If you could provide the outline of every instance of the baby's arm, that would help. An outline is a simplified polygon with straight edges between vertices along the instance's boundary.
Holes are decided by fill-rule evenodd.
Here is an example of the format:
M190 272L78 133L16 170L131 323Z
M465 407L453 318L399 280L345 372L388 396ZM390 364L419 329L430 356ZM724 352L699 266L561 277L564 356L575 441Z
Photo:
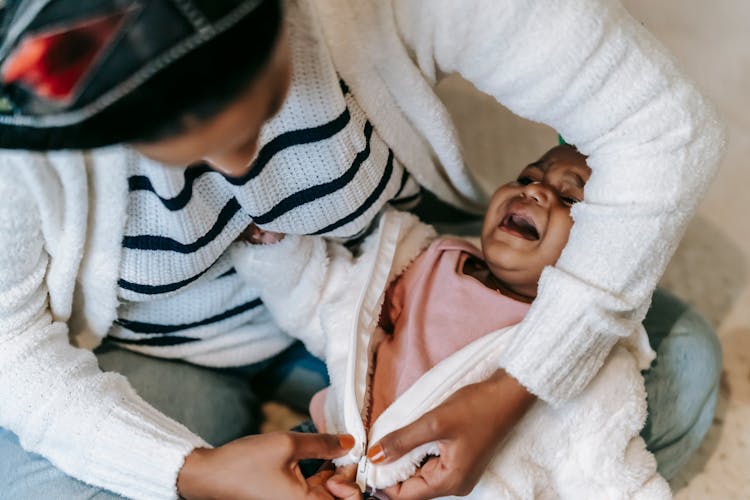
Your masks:
M337 336L346 334L342 329L350 324L361 293L370 282L373 267L376 263L381 270L385 268L394 274L403 269L435 236L434 230L410 214L392 211L382 214L378 229L362 243L360 253L356 259L343 244L316 236L285 235L278 243L261 245L239 242L232 247L231 254L236 269L250 285L258 289L260 297L281 328L291 335L302 340L312 354L325 359L326 334ZM385 248L381 248L380 240L383 231L387 231ZM323 323L337 323L335 327L323 328ZM394 256L389 253L398 248Z
M241 234L238 240L247 242L251 244L270 244L277 243L283 239L285 235L281 233L263 230L253 223L251 223Z
M244 235L247 240L265 244L239 242L232 247L231 252L233 263L238 272L250 285L258 288L260 297L280 327L291 335L303 341L310 352L323 359L325 352L325 336L320 319L324 305L335 302L346 290L351 288L349 277L354 266L354 258L343 245L327 241L320 237L287 235L276 238L279 233L263 233L250 227ZM275 243L267 242L276 239Z

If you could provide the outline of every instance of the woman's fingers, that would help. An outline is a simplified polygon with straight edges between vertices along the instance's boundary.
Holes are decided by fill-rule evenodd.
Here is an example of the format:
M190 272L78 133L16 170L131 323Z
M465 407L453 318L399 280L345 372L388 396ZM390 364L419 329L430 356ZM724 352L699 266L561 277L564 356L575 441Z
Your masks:
M355 482L357 465L353 464L338 469L326 483L327 490L337 498L345 500L359 500L361 497L361 493Z
M469 385L457 391L441 404L413 423L388 435L369 451L368 455L373 462L392 462L419 445L433 441L437 442L440 449L440 456L430 460L411 478L385 492L394 500L419 500L444 496L468 494L475 486L497 449L498 445L533 403L536 399L522 385L503 371L499 370L486 381Z
M334 475L334 471L330 470L325 470L318 472L306 479L308 486L312 488L324 485L330 477Z
M178 490L183 498L285 498L325 500L334 500L333 496L325 486L328 472L308 483L304 479L297 462L306 458L329 458L344 455L355 441L351 436L322 435L286 432L278 432L259 435L247 436L215 448L195 450L187 457L178 477Z
M414 422L387 435L368 451L368 458L374 463L389 463L399 458L416 447L426 443L444 438L444 434L447 428L443 421L438 407L424 415Z
M461 471L445 465L443 457L432 457L411 477L395 486L384 490L390 500L425 500L445 496L457 495L462 496L471 492L472 486L467 485Z
M305 459L331 459L343 456L354 446L355 441L352 436L345 434L340 435L326 434L296 433L289 433L292 441L291 443L292 449L289 458L294 462Z
M418 471L416 474L405 481L384 490L385 493L390 500L426 500L440 496L440 493L433 491L433 487Z

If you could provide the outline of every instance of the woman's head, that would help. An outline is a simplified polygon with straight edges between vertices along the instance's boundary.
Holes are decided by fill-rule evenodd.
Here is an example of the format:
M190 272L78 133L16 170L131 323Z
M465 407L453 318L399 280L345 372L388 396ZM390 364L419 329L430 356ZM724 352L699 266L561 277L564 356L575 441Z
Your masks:
M222 144L224 151L244 147L261 123L282 102L289 81L289 62L282 30L280 0L47 0L8 0L0 12L0 85L0 147L37 150L90 148L125 142L153 146L201 130L227 110L230 104L243 103L235 113L245 112L249 116L237 144ZM221 124L235 126L236 116L224 116ZM195 161L216 151L208 150L190 161ZM231 134L220 128L223 139Z

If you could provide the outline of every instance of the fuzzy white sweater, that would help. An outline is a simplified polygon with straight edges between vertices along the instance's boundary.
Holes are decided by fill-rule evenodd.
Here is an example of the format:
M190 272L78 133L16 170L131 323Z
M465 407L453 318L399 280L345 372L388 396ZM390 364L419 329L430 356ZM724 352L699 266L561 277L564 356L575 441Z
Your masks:
M429 245L436 233L411 214L385 211L376 232L365 241L356 259L340 244L306 236L289 236L275 245L235 244L231 257L239 273L261 291L261 297L282 328L304 341L309 350L325 360L332 380L324 406L326 432L351 433L356 442L349 454L336 460L337 465L358 464L358 484L377 489L389 487L410 477L426 455L440 455L438 443L425 443L390 465L372 464L365 454L370 445L434 408L461 387L483 380L497 368L492 360L502 354L520 333L517 325L491 332L448 356L417 379L415 383L389 405L368 429L362 424L372 397L371 376L381 335L377 329L385 293L390 283ZM569 499L671 499L668 483L656 472L656 463L639 434L646 417L646 395L640 360L651 359L652 353L643 327L634 323L629 336L613 348L594 380L577 396L557 407L538 401L502 445L468 498L475 500L554 498Z
M710 106L659 45L619 4L605 0L441 0L379 1L318 0L314 5L335 65L384 141L418 181L447 201L464 206L480 201L480 194L462 160L454 128L433 89L442 74L458 72L521 116L549 124L587 155L593 174L586 187L586 201L572 209L576 224L558 265L544 272L536 301L508 346L493 363L504 367L540 397L555 404L576 396L596 374L614 344L642 319L652 290L718 166L724 134ZM176 496L175 479L186 455L204 441L142 401L121 375L100 372L91 352L71 346L67 336L85 330L103 337L116 317L116 286L127 194L124 162L132 161L132 153L117 147L93 153L66 152L44 155L3 151L0 160L0 425L17 433L24 448L49 458L57 467L76 478L134 498L170 498Z

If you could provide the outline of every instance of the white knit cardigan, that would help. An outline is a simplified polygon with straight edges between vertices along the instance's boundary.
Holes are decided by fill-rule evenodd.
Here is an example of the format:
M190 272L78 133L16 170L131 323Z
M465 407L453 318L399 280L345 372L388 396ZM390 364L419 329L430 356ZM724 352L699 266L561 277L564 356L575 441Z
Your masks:
M331 380L324 407L326 431L352 434L356 443L348 454L336 460L337 465L357 464L357 481L360 487L386 488L410 477L426 455L440 455L438 442L423 444L392 464L373 464L365 455L370 445L431 410L460 388L485 379L496 370L496 360L520 332L516 325L487 334L455 352L426 372L384 410L368 429L362 423L372 401L372 369L377 361L374 352L381 339L377 327L386 289L431 242L436 232L411 214L385 210L376 230L364 243L356 259L341 244L307 236L290 235L276 245L235 244L231 250L233 264L242 277L261 291L261 298L281 327L304 342L309 350L326 361ZM597 375L579 395L556 407L538 401L508 437L467 499L479 500L551 498L572 499L671 499L669 485L656 471L656 462L639 434L646 418L646 391L639 361L652 355L643 326L633 323L629 337L615 346Z
M442 74L458 72L521 116L549 124L587 155L593 173L586 189L586 200L572 210L576 223L558 264L543 273L538 297L509 346L496 362L547 402L558 403L576 395L596 373L617 340L643 318L651 292L716 170L722 152L723 132L711 108L653 38L616 3L605 0L408 0L320 0L313 2L335 65L386 144L420 182L448 202L467 206L481 195L462 161L455 131L433 88ZM4 151L0 160L0 425L17 433L24 448L49 458L58 468L81 480L135 498L174 498L175 479L186 455L204 441L142 401L121 375L100 373L92 353L69 346L68 334L85 329L101 338L115 319L117 275L127 196L124 162L134 158L120 147L87 154L71 152L40 155Z

